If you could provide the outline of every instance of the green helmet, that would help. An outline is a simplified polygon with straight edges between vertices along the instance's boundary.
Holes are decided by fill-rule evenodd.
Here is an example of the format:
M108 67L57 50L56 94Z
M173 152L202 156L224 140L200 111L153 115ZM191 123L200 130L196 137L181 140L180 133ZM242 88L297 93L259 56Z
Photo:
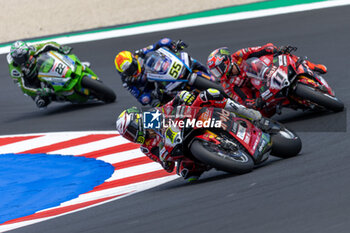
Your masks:
M10 50L10 54L16 64L22 66L28 61L29 57L30 48L25 42L21 41L17 41L13 43Z
M25 42L21 41L16 41L16 42L12 44L10 51L10 55L13 59L15 67L16 66L20 66L22 70L22 71L27 78L32 78L36 77L37 73L36 64L36 60L34 56L30 56L30 51L35 49L31 46L28 46Z

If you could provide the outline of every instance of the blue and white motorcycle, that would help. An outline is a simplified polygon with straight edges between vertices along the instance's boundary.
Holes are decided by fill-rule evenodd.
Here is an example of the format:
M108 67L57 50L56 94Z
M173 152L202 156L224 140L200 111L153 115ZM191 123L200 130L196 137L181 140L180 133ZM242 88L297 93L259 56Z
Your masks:
M182 51L175 54L166 48L162 47L154 51L147 53L144 59L144 64L146 76L149 82L154 82L156 92L153 97L158 99L162 105L168 102L175 96L178 91L185 90L198 92L210 88L214 88L219 90L224 93L223 89L218 80L207 72L206 68L200 63L188 55L188 53Z

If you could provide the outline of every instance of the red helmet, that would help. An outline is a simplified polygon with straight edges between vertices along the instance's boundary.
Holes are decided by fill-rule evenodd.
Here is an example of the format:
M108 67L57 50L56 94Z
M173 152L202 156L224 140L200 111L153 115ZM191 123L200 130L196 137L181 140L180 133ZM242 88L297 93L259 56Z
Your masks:
M227 47L223 47L215 50L210 54L207 60L207 65L210 71L213 76L220 79L222 77L228 73L232 68L231 56L229 51Z

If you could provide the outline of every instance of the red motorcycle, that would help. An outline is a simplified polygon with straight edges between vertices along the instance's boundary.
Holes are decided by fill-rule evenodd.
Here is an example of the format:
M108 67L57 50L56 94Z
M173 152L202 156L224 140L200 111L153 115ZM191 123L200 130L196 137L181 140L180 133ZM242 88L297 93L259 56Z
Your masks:
M270 154L283 158L287 158L297 155L301 149L301 140L295 133L288 129L278 122L266 119L263 129L259 128L250 121L244 118L237 116L233 113L223 109L208 107L210 108L201 108L182 105L175 108L162 107L163 117L160 132L164 139L164 148L166 148L167 153L160 152L160 157L163 156L174 161L185 160L195 161L196 167L201 167L207 170L211 168L237 174L245 173L251 171L256 164L260 164L268 158Z
M290 53L297 48L289 46L284 54L263 56L259 58L250 58L243 62L243 70L250 79L251 89L251 93L246 93L248 98L255 98L260 97L264 105L261 111L262 114L269 117L276 113L281 113L281 107L288 107L293 109L314 110L330 110L336 112L343 110L344 104L336 97L334 92L323 77L310 69L307 64ZM234 88L226 86L224 90L228 90ZM235 99L245 105L244 101Z

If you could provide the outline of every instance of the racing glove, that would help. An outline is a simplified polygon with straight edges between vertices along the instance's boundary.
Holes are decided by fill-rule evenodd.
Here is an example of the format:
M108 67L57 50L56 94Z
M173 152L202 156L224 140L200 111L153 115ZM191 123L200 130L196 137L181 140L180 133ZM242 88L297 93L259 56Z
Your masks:
M140 50L136 50L134 53L135 57L137 56L138 57L144 58L145 56L144 50L142 49L138 49Z
M264 107L265 103L262 99L263 98L258 97L260 98L253 99L253 98L246 99L244 104L249 108L258 109L260 109Z
M262 117L262 118L253 122L256 126L262 130L262 131L267 132L271 129L271 122L268 118Z
M188 47L188 46L185 42L181 40L178 40L174 42L174 46L176 51L180 51Z
M60 52L61 52L66 55L70 53L72 49L73 48L66 45L61 45L60 48Z
M308 60L308 57L304 56L305 57L299 57L296 63L298 65L296 66L303 65L303 64L307 66L312 70L319 73L320 74L326 74L327 72L327 67L325 65L321 64L317 64L313 63Z
M179 96L180 99L187 105L192 105L193 101L194 103L195 97L195 96L189 92L187 91L181 91L178 96Z
M297 47L293 47L293 46L288 45L286 46L282 46L278 49L278 53L281 54L292 54L290 53L297 50Z

